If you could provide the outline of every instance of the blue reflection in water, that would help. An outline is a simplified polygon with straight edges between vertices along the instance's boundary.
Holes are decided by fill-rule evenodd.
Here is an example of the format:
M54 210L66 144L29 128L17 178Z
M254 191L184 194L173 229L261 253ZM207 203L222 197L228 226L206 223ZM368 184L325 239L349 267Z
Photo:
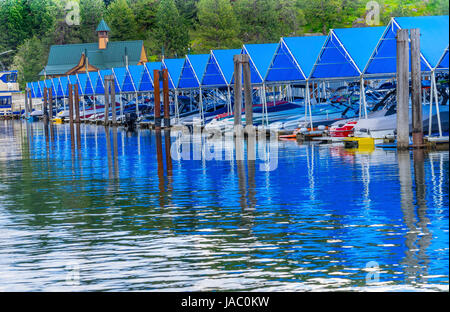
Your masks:
M173 135L144 130L129 134L119 129L88 125L55 125L46 129L42 123L0 122L0 290L319 290L330 289L365 290L373 288L382 290L421 289L448 290L448 163L448 152L415 153L378 150L357 152L330 145L299 145L295 142L258 143L254 146L226 141L222 156L230 158L253 149L258 157L254 160L177 160L167 153L174 142L181 142ZM277 156L274 171L261 171L262 157L271 154ZM75 266L79 280L72 279ZM375 268L367 267L370 261L376 261ZM191 158L196 145L190 145ZM215 141L202 139L210 145ZM269 153L262 153L263 146Z

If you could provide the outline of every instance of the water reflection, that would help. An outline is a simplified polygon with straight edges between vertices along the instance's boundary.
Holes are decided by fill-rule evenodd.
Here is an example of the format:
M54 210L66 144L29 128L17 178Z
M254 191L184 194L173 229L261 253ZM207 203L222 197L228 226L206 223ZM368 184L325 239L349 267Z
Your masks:
M0 290L72 290L66 283L66 265L71 261L79 261L81 283L74 290L288 290L366 289L366 263L376 260L380 266L380 285L386 289L448 289L448 152L430 153L375 150L363 153L329 145L299 145L295 142L264 143L251 137L224 140L223 145L227 156L223 160L181 159L175 157L179 151L171 146L177 141L173 133L148 131L126 134L122 129L84 125L54 125L54 138L38 123L0 123L0 143L11 147L0 155ZM270 171L259 170L264 157L252 157L253 151L268 150L268 145L277 149L277 169ZM46 142L50 137L51 148L46 150Z

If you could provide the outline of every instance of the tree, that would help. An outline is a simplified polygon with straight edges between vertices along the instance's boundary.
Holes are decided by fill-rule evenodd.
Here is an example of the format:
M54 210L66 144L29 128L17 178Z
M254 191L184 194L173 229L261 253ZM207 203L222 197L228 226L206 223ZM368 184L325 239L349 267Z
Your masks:
M162 48L164 48L164 52L166 56L173 56L175 55L182 56L186 53L189 43L189 34L184 22L178 11L174 0L161 0L156 15L156 24L155 41L159 43Z
M309 29L316 32L320 32L325 35L327 34L330 28L335 28L339 23L340 19L342 0L302 0L301 5L304 11L307 24Z
M41 38L47 35L54 27L56 18L54 13L58 11L56 4L51 0L2 0L0 7L0 44L5 49L11 49L16 50L18 46L22 44L25 40L34 36ZM1 60L7 66L12 62L12 56L11 54Z
M197 27L199 39L196 50L206 52L213 48L217 49L234 48L239 47L241 42L238 38L239 30L239 25L230 2L227 0L200 0L197 5L199 22Z
M35 35L34 37L25 40L23 44L18 47L16 55L14 56L13 65L12 67L18 71L18 79L20 87L23 88L26 82L39 80L39 73L45 65L46 61L46 56L48 52L48 49L45 44L40 41Z
M156 26L156 14L158 6L158 0L133 0L130 5L131 9L132 9L135 16L137 26L138 36L140 39L144 40L148 38L151 31L153 31Z
M115 0L110 3L106 10L105 19L107 23L111 30L110 37L114 40L124 41L133 39L137 38L137 24L133 12L129 6L126 0Z
M278 41L281 34L280 30L281 28L279 24L279 11L276 10L277 2L276 0L236 0L233 7L237 17L240 21L240 33L239 37L245 42L251 43L258 42Z
M197 13L197 4L198 0L175 0L176 5L179 13L183 18L187 24L191 27L192 26L197 22L198 22Z

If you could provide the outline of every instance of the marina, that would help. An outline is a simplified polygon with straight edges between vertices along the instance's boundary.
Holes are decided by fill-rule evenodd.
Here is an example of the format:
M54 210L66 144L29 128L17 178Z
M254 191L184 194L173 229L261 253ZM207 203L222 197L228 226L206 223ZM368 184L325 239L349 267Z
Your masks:
M50 45L47 61L35 81L23 81L24 91L19 91L18 70L0 71L0 291L252 291L256 292L305 291L449 291L449 118L448 15L391 17L386 26L331 28L327 32L285 37L270 43L243 43L238 49L210 49L208 53L170 57L149 55L145 40L114 41L113 31L103 18L97 18L95 33L97 42Z

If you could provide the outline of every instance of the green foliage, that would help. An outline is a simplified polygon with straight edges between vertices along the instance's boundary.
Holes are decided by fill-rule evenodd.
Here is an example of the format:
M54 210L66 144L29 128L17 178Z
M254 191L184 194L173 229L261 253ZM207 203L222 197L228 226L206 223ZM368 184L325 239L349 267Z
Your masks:
M35 35L32 38L24 40L26 41L18 47L16 55L14 57L13 64L13 68L18 70L18 79L20 87L23 88L27 82L39 80L39 73L45 65L47 59L46 58L48 51L47 45L39 40Z
M197 13L198 10L197 7L198 0L175 0L176 5L179 13L181 15L188 26L192 26L196 23L198 22Z
M54 0L1 0L0 5L0 46L7 50L11 49L15 50L20 45L27 39L35 36L39 38L43 37L54 28L55 22L55 12L57 9ZM10 54L6 57L2 57L2 62L7 66L11 63L13 55Z
M105 16L105 20L110 28L111 30L110 37L112 40L121 41L132 40L137 38L137 32L138 28L133 11L126 0L115 0L110 3L106 10Z
M239 47L241 41L238 37L240 27L239 25L232 7L228 0L200 0L197 6L198 8L198 17L199 21L197 29L198 33L198 39L194 47L196 51L206 52L213 48L220 49Z
M161 0L156 15L156 28L154 41L157 42L164 51L165 56L176 56L183 57L187 50L189 42L189 35L183 19L179 13L174 0Z
M234 4L234 9L237 18L240 22L239 36L243 41L248 43L263 42L274 42L278 40L281 34L281 28L279 23L280 13L277 9L278 4L276 0L237 0Z
M139 39L146 40L149 36L149 31L154 29L156 26L156 14L158 6L158 0L133 0L130 5L136 20L138 35Z

